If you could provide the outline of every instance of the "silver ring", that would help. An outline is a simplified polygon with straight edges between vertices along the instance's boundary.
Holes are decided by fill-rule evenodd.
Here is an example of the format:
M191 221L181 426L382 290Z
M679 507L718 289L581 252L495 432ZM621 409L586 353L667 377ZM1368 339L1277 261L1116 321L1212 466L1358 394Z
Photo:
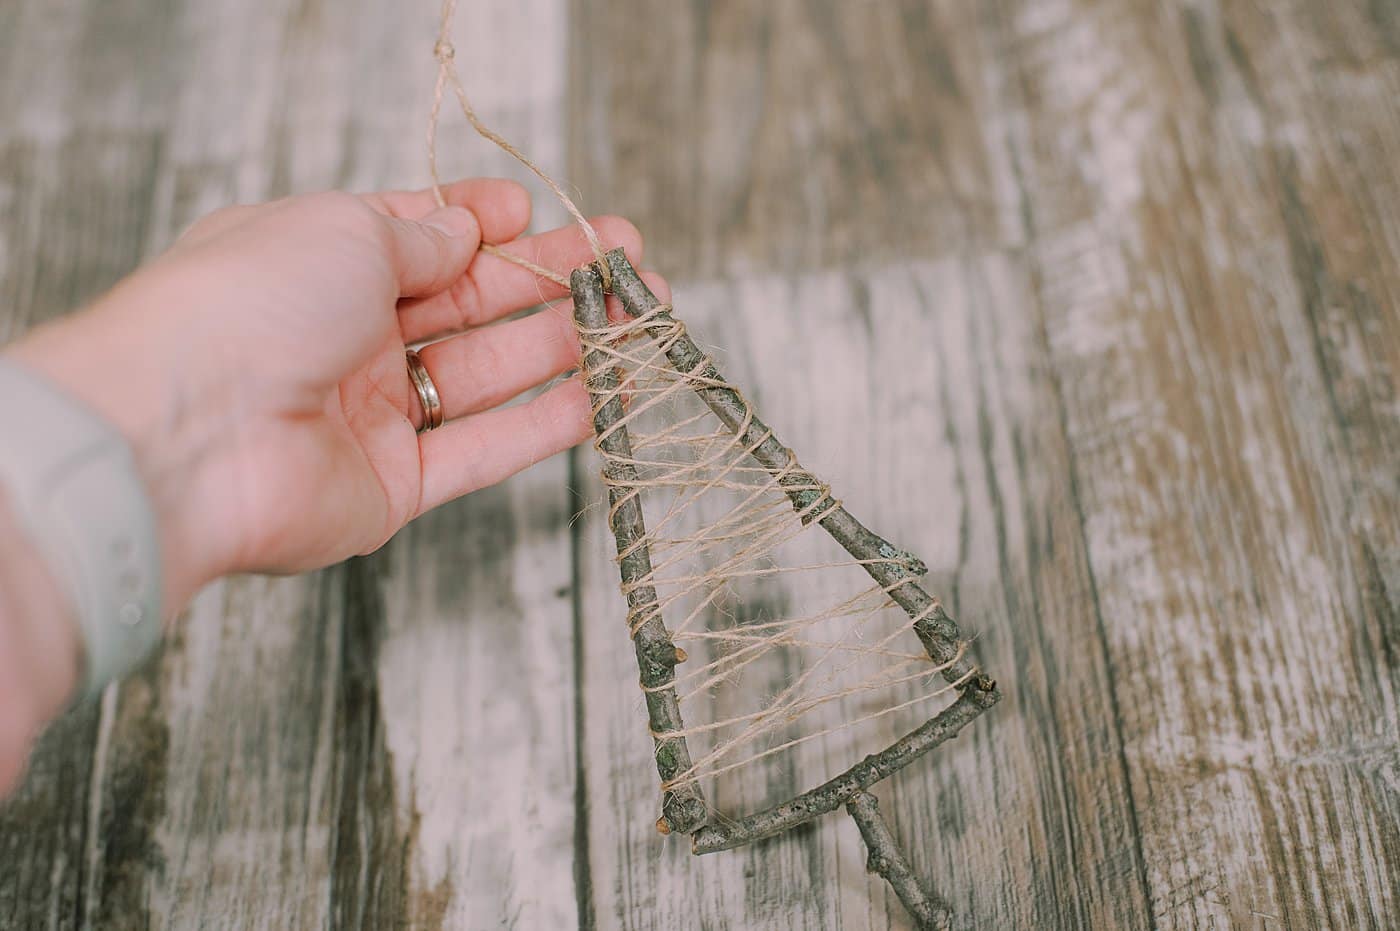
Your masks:
M407 350L406 355L408 373L418 395L424 416L423 426L417 431L420 433L432 430L443 424L443 409L439 393L419 355L415 350Z

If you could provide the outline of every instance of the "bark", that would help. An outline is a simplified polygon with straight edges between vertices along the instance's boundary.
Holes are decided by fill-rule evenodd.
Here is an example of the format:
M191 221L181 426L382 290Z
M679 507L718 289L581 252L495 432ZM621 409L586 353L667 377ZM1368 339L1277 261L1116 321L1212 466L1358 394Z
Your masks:
M1001 698L997 691L983 691L975 687L964 690L957 700L937 715L887 748L866 758L835 778L786 802L737 820L706 825L692 836L692 853L705 854L734 848L784 832L841 806L857 794L908 765L940 744L956 736L960 730Z
M594 350L584 356L585 383L595 410L594 425L605 460L604 476L609 486L611 525L620 559L620 573L628 605L628 629L643 618L633 638L654 744L657 769L663 785L691 768L692 762L685 738L660 736L684 728L676 692L672 686L678 653L657 607L658 599L654 586L642 583L652 575L649 547L637 544L647 536L641 499L634 486L638 475L631 464L632 447L626 426L612 428L624 415L623 399L615 393L620 380L606 351ZM691 781L663 794L662 817L656 826L663 833L693 831L704 824L709 812L697 782ZM571 285L576 318L585 329L599 329L607 326L605 298L601 277L592 264L572 272Z
M868 529L839 504L834 507L819 503L825 493L813 487L821 484L813 474L798 468L779 478L796 511L823 514L819 523L854 559L865 561L862 566L877 583L888 589L892 599L914 620L914 630L931 659L948 667L942 673L948 682L963 681L974 668L966 659L957 659L959 635L957 625L926 591L913 580L927 572L923 562ZM666 355L677 372L696 372L695 391L723 424L740 435L740 443L753 447L752 458L774 475L789 469L796 456L753 411L740 393L729 384L688 335L670 336L672 344ZM655 310L661 303L635 272L620 248L607 254L615 291L628 313L637 318ZM667 337L676 324L669 312L658 313L649 332L658 339ZM980 674L972 679L976 687L987 692L995 691L995 682Z
M799 467L795 457L695 344L642 281L619 248L607 254L612 289L634 319L651 314L648 333L667 347L668 361L677 372L694 377L693 390L779 484L803 521L816 520L906 612L929 658L944 667L943 678L959 687L959 698L929 721L831 780L792 799L741 819L707 822L700 793L692 782L663 799L663 829L690 831L695 855L727 850L782 833L846 804L869 848L868 868L885 878L922 929L947 928L951 913L945 903L922 888L867 789L950 739L1001 697L995 683L959 654L961 634L955 622L915 580L928 571L920 560L866 528L832 497L815 476ZM634 468L609 459L607 469L624 590L628 591L629 619L648 617L634 638L644 687L672 682L677 652L657 611L654 587L636 584L651 575L650 551L636 543L646 536ZM577 318L586 329L602 329L607 325L602 279L597 265L575 271L572 282ZM630 460L632 447L625 427L613 429L624 412L620 398L612 397L594 416L603 451ZM584 356L595 408L618 387L618 379L605 352L596 349ZM646 693L654 733L682 728L673 688ZM658 739L658 767L663 783L690 764L684 738ZM673 751L662 765L662 742ZM675 798L683 791L694 793L683 799Z
M889 826L879 812L877 799L868 792L862 791L855 794L845 808L856 822L868 850L867 868L869 872L878 874L888 882L902 903L915 919L921 931L946 931L950 926L951 909L944 901L924 888L915 875L911 865L899 847Z

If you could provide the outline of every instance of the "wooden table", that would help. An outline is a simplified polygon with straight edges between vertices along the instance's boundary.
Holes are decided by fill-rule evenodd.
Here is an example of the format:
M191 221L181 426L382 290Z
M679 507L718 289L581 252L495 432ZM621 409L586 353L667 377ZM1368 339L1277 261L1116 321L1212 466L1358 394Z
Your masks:
M588 208L631 216L648 236L648 262L677 284L677 307L788 440L869 524L918 553L1008 697L957 741L878 791L921 869L955 904L961 928L1376 928L1400 925L1400 36L1394 4L1361 0L1157 3L1134 0L644 3L639 0L493 0L462 4L457 60L485 118L578 188ZM595 462L587 452L551 460L415 523L378 554L301 578L227 580L199 596L157 662L47 733L22 791L0 809L0 926L7 928L905 928L907 919L879 880L865 876L856 828L843 815L757 848L697 859L655 834L656 785L601 513ZM435 3L370 0L11 0L0 5L0 338L81 305L217 205L328 187L423 186ZM451 174L516 171L453 118L442 149ZM537 226L556 225L561 213L541 198Z

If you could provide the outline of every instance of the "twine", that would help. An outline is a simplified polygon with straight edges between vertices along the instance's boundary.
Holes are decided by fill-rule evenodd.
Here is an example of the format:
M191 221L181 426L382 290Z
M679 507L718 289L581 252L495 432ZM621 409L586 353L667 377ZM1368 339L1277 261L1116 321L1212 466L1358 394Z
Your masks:
M914 579L907 575L885 586L876 584L805 615L718 629L698 627L722 613L735 583L773 576L832 572L879 562L902 565L901 559L833 561L781 567L774 552L811 530L840 505L828 487L803 470L794 457L776 473L752 463L750 453L772 436L767 432L744 440L753 423L752 407L736 429L715 428L713 413L679 414L696 389L734 387L716 376L708 357L684 373L671 367L666 353L686 331L665 303L645 315L601 328L578 327L585 363L582 377L594 400L594 416L616 399L624 400L624 414L594 439L604 463L603 479L615 493L607 517L611 528L622 505L642 497L653 511L670 496L660 513L649 513L646 534L617 555L618 561L646 546L653 565L649 575L622 586L623 594L654 587L658 598L627 617L630 636L671 608L689 607L671 631L673 642L691 641L718 656L643 692L676 689L682 703L713 693L736 679L746 667L781 648L809 658L793 680L758 709L652 735L660 752L666 738L714 735L714 745L661 787L666 791L731 772L807 742L953 692L977 674L976 668L949 684L938 675L962 661L967 644L959 641L957 654L946 663L935 663L925 654L894 649L893 642L940 608L936 600L912 623L897 608L889 593ZM451 35L457 0L443 0L434 54L438 67L427 130L428 159L436 203L445 206L437 155L437 131L445 96L450 87L468 124L539 177L574 219L593 253L606 291L612 289L611 273L599 235L561 186L516 146L484 124L471 105L457 71ZM760 743L814 711L846 698L936 681L937 685L836 725L758 749ZM491 244L481 249L568 290L567 276ZM701 500L732 498L725 512L687 533L677 529ZM631 456L608 453L601 441L625 427L631 441ZM871 643L863 639L874 620L898 613L898 622ZM860 663L875 659L886 665L854 683L842 679ZM814 627L845 618L842 633L834 639L813 634ZM812 500L795 511L790 494L813 491ZM663 421L649 434L638 428L644 420ZM622 373L614 387L605 387L614 371ZM623 471L635 471L636 479L621 479Z
M791 681L758 709L651 734L657 739L710 735L714 745L661 787L668 791L728 773L810 741L951 693L969 681L975 670L948 684L939 674L963 661L967 643L946 663L934 663L926 654L895 649L895 640L910 636L911 626L939 610L936 600L912 621L899 612L889 593L915 580L907 575L886 585L872 584L851 596L805 614L717 630L703 627L715 618L736 582L803 573L823 573L880 563L903 565L900 558L778 564L774 552L815 527L841 503L792 457L776 472L753 464L750 453L772 436L768 431L750 436L752 413L732 430L716 424L708 408L689 415L682 409L698 389L733 386L716 377L710 358L702 358L686 372L671 367L666 352L686 331L665 303L642 316L603 328L579 328L594 416L618 398L627 402L625 412L594 441L604 463L603 480L617 492L607 515L610 526L623 505L641 496L648 512L645 535L617 554L619 560L645 547L652 560L652 572L621 587L624 595L646 588L656 589L656 599L627 617L633 638L650 619L687 609L670 628L674 643L693 642L720 654L642 692L675 689L683 706L700 696L717 695L751 664L780 649L803 654L803 666ZM760 744L815 710L852 697L926 684L913 698L895 699L874 711L764 747ZM723 512L682 533L678 528L701 500L726 499ZM601 440L626 427L632 445L630 457L608 452ZM896 616L899 621L873 639L866 638L876 618ZM850 682L859 663L873 659L885 664L874 673ZM819 624L841 619L841 634L833 638L813 635ZM815 492L812 500L795 510L789 495L797 491ZM650 433L643 428L657 419L662 422Z
M611 289L611 275L604 257L604 249L597 233L574 202L554 179L508 140L484 124L469 101L455 65L455 49L451 37L456 8L456 0L443 0L438 33L433 51L438 67L427 131L427 149L434 196L439 207L446 206L441 184L437 155L437 131L445 92L450 87L454 93L464 116L476 132L502 149L539 177L561 203L580 228L596 258L606 288ZM568 280L563 275L487 243L481 249L528 270L534 274L568 289Z

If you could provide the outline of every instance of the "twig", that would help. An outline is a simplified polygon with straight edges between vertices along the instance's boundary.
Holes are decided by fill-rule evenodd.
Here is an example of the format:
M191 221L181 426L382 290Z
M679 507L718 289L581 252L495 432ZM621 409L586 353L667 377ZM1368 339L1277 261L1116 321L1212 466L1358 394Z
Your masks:
M644 283L619 249L607 254L613 289L633 318L646 318L649 335L665 346L669 362L751 455L782 487L803 521L815 519L906 612L928 656L942 667L945 679L960 689L957 700L921 726L827 782L792 799L736 821L706 823L702 799L692 780L673 794L692 789L698 814L691 821L669 815L683 803L664 795L662 826L692 832L692 853L705 854L738 847L784 832L843 805L856 821L869 850L868 869L884 877L923 929L947 929L951 913L946 903L922 889L867 789L951 738L1001 697L994 682L961 656L959 627L915 579L928 571L922 562L866 528L839 504L813 475L798 467L795 456L758 417ZM635 545L645 534L627 430L616 426L624 411L616 392L618 380L602 349L585 356L585 369L597 383L587 385L597 407L594 424L609 457L608 474L618 550L623 555L622 576L632 618L648 617L636 639L644 686L648 686L649 665L656 684L673 682L675 649L656 608L657 596L652 586L635 584L652 572L647 546ZM597 265L573 272L576 314L583 328L596 331L607 327L602 279ZM681 728L681 721L673 688L646 693L654 734ZM663 768L658 738L658 767L664 785L681 768ZM672 744L689 764L684 740L676 737ZM647 631L649 647L643 648L642 630Z
M612 429L625 414L617 374L605 350L595 348L584 356L585 383L595 408L594 425L605 460L611 507L611 525L620 559L620 573L629 607L628 623L637 627L633 639L652 732L657 769L663 785L691 768L692 763L685 738L658 736L684 727L676 692L671 685L679 655L659 612L657 592L651 584L640 584L652 575L649 547L637 544L647 536L641 501L634 488L637 478L629 435L625 425ZM656 825L662 833L693 831L704 824L709 812L698 784L693 779L663 793L662 817ZM608 326L602 278L593 265L574 270L570 280L576 318L584 329L597 330Z
M956 701L930 720L878 753L870 755L837 777L788 801L733 822L708 824L692 835L692 852L701 855L734 848L781 833L841 806L857 794L908 765L942 743L956 736L959 731L1000 698L999 692L971 688L965 690Z
M856 822L868 849L867 870L878 874L888 882L904 905L915 918L921 931L946 931L950 924L951 910L949 905L923 888L916 878L909 862L898 846L891 830L879 812L877 799L868 792L862 791L854 795L846 807L847 811Z
M913 579L926 573L926 566L914 556L898 548L864 526L841 505L816 509L824 515L818 523L882 586L889 590L890 597L914 620L914 630L933 662L946 665L943 675L948 682L967 682L974 667L964 659L957 659L960 633L955 622ZM796 511L804 512L827 496L818 480L805 470L790 468L796 457L753 412L740 393L731 386L686 333L674 334L679 323L667 311L655 315L648 329L655 338L671 343L666 353L677 373L695 373L694 390L724 425L737 433L747 425L738 442L752 449L751 456L773 475L778 475ZM613 278L613 288L629 314L640 318L662 305L637 274L620 248L607 254ZM974 686L985 692L994 692L995 682L985 676L972 675Z

